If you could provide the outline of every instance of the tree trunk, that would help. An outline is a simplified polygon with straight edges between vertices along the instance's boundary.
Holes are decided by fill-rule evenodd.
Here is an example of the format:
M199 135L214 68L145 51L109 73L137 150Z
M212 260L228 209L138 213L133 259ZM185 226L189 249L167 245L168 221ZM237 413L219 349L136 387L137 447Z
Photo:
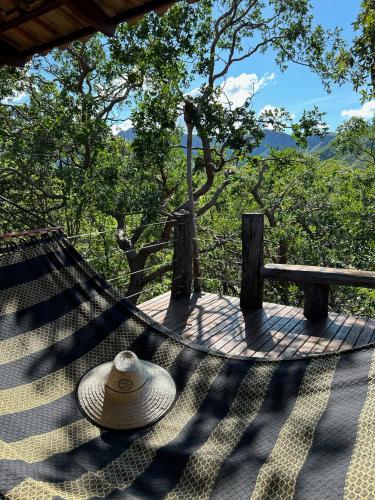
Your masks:
M145 259L141 258L137 257L128 259L129 266L130 270L130 279L128 287L126 292L126 296L131 303L136 304L143 289L145 285L145 271L142 270L145 268Z
M192 120L189 110L189 103L185 103L184 114L185 121L187 128L187 152L186 169L188 193L188 203L189 211L192 215L191 220L191 225L192 243L191 247L193 255L193 284L194 292L199 293L201 292L201 284L200 277L201 275L199 261L199 250L196 233L195 212L195 206L192 175L192 135L194 126Z

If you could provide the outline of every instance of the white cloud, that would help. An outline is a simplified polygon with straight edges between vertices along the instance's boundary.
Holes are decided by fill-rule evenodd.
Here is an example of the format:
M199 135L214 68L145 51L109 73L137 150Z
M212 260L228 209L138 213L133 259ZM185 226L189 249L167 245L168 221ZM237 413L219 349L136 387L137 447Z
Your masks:
M117 135L122 131L126 131L133 127L133 124L131 120L130 119L126 119L125 121L119 124L115 124L111 126L112 133L115 135Z
M200 88L198 87L196 87L186 94L186 95L190 95L192 97L196 97L200 95Z
M259 115L260 115L265 112L270 111L274 112L278 110L279 109L275 106L268 104L267 104L259 111Z
M22 103L23 102L27 99L28 95L24 92L17 92L10 96L9 96L1 100L1 103L6 104L13 104L13 105Z
M254 96L260 89L276 78L275 73L268 74L268 73L259 78L256 73L242 73L236 77L231 76L221 83L220 87L222 91L219 100L223 105L235 109L243 105L249 97ZM188 93L193 97L200 95L200 88L194 88Z
M272 105L268 104L267 104L259 111L259 115L261 115L266 112L268 111L272 111L273 113L277 112L278 108ZM270 123L267 124L263 127L267 129L273 130L274 126Z
M372 118L375 114L375 100L371 100L363 104L360 108L352 109L345 109L341 111L341 116L350 118L353 117L358 117L366 119Z
M237 108L243 105L249 97L253 96L264 86L271 81L275 79L275 73L268 74L268 73L259 78L255 73L242 73L236 77L230 76L220 85L223 92L222 96L220 98L220 102L233 108Z
M259 111L258 116L260 116L264 113L268 111L271 111L274 115L276 117L281 118L283 115L284 111L279 107L274 106L269 104L267 104ZM274 129L274 125L272 123L268 123L264 125L264 128L272 130ZM291 113L287 114L292 121L295 117L295 114Z

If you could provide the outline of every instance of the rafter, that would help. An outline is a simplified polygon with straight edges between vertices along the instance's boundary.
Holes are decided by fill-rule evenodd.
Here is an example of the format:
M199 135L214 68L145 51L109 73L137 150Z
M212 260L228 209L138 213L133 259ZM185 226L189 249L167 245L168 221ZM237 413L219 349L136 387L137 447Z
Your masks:
M13 28L16 28L29 21L37 20L40 16L60 7L65 6L69 8L73 13L77 13L82 18L90 25L80 29L54 38L46 42L40 43L22 51L18 51L5 40L0 38L0 65L5 64L23 66L28 59L37 53L45 53L56 47L60 47L68 44L76 40L83 39L93 34L99 30L108 35L113 35L116 25L125 21L131 21L140 17L151 11L155 11L159 9L168 7L178 0L153 0L149 1L120 13L112 17L108 16L93 0L52 0L40 7L21 15L17 18L13 20L0 25L0 34ZM195 0L190 0L193 4Z
M24 58L30 57L36 53L42 53L51 50L52 48L62 46L72 42L91 35L95 33L96 29L90 26L89 27L81 29L77 31L31 48L21 53ZM171 5L171 0L154 0L139 6L135 7L113 17L113 21L117 24L121 22L128 21L143 15L152 10L155 10L160 7Z
M27 58L15 49L9 44L3 40L0 40L0 63L21 67L25 64Z
M31 21L59 7L63 4L62 0L52 0L45 4L44 4L39 7L32 10L24 13L12 20L4 23L0 24L0 33L4 33L4 32L21 25L29 21Z
M81 0L78 2L75 0L63 0L64 5L66 5L73 12L77 14L85 20L89 25L93 27L97 30L108 36L113 36L115 32L117 22L116 24L110 16L109 17L106 13L94 0Z
M113 17L117 24L118 23L131 20L137 17L145 14L148 12L157 10L158 8L167 7L174 4L174 0L152 0L146 3L125 11ZM191 3L195 3L196 0L191 0Z

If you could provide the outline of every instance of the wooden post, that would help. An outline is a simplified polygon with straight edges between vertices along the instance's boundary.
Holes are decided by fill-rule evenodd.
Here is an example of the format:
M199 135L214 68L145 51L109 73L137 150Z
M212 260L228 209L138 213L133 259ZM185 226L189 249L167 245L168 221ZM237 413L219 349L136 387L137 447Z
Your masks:
M193 237L192 232L192 214L186 211L182 211L176 215L174 248L173 279L171 289L171 295L174 297L190 297L193 277L192 270L193 259L192 250Z
M329 285L324 284L320 284L304 283L304 316L309 320L318 320L326 318L328 315L328 307L329 289Z
M242 279L240 297L240 304L243 309L251 310L262 308L263 302L263 279L260 273L260 269L264 262L263 248L264 246L264 218L263 214L255 213L242 215Z

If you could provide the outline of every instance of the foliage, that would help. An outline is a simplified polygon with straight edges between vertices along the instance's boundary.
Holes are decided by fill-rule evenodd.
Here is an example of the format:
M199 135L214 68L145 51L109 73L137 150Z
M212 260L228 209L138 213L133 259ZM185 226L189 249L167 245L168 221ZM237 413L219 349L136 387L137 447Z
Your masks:
M334 142L334 145L340 154L350 155L357 161L359 166L366 166L374 168L375 164L375 117L371 121L367 121L362 118L354 117L343 123L338 129L338 134Z
M375 257L375 232L372 222L375 211L375 179L368 171L349 167L334 160L322 161L295 150L286 150L282 152L273 151L269 158L253 158L251 162L242 168L240 176L229 188L216 213L212 213L201 222L202 234L206 241L205 246L211 252L202 254L204 276L217 279L213 282L208 281L206 288L213 291L219 284L224 293L238 293L239 263L241 256L240 229L240 217L243 212L262 211L266 217L265 258L267 262L346 267L372 270ZM331 289L330 305L333 310L373 315L375 311L373 291L341 287ZM266 287L266 301L288 304L302 303L302 293L296 286L276 285L268 283ZM207 232L207 227L216 228L215 234Z
M186 151L181 151L181 117L199 136L202 147L194 149L194 167L190 179L201 248L204 288L238 293L240 251L239 234L241 213L251 210L262 210L268 221L266 256L271 261L371 268L374 257L374 232L369 223L374 209L374 161L371 155L374 124L355 119L342 126L335 145L342 154L355 154L363 167L358 169L335 160L322 162L300 151L271 152L268 158L253 157L253 151L263 138L265 126L280 130L289 129L300 146L305 147L307 136L326 133L322 113L316 108L305 111L297 124L285 108L266 112L259 116L252 110L252 95L242 106L234 106L225 93L225 78L236 63L271 50L280 69L285 71L290 63L300 64L319 75L326 89L337 77L337 62L344 53L338 30L330 31L315 25L308 0L255 0L203 0L191 6L180 1L162 17L151 14L132 26L122 25L113 39L96 36L86 43L76 42L63 51L37 58L24 70L0 69L1 162L0 191L51 223L63 225L68 235L74 237L79 248L107 278L112 279L135 301L149 293L165 291L171 280L173 225L176 212L189 207L185 178ZM337 309L373 313L372 293L335 290L331 298L331 306ZM282 285L269 287L267 293L270 300L291 303L300 300L300 290ZM111 132L123 115L131 117L136 134L134 142L127 142ZM189 93L192 81L200 81L200 87ZM89 234L82 238L75 238L79 233ZM31 224L26 216L23 225Z
M360 92L362 102L375 98L375 8L373 0L362 0L361 5L361 9L356 19L353 23L353 28L357 33L350 47L342 46L338 53L334 65L336 72L335 80L338 82L346 81L349 77L353 84L353 87L356 92Z
M355 38L351 53L352 57L350 61L350 65L353 70L353 81L355 90L361 90L363 100L367 100L375 97L375 7L372 0L363 0L361 6L361 10L354 24L354 28L360 31L360 35Z

